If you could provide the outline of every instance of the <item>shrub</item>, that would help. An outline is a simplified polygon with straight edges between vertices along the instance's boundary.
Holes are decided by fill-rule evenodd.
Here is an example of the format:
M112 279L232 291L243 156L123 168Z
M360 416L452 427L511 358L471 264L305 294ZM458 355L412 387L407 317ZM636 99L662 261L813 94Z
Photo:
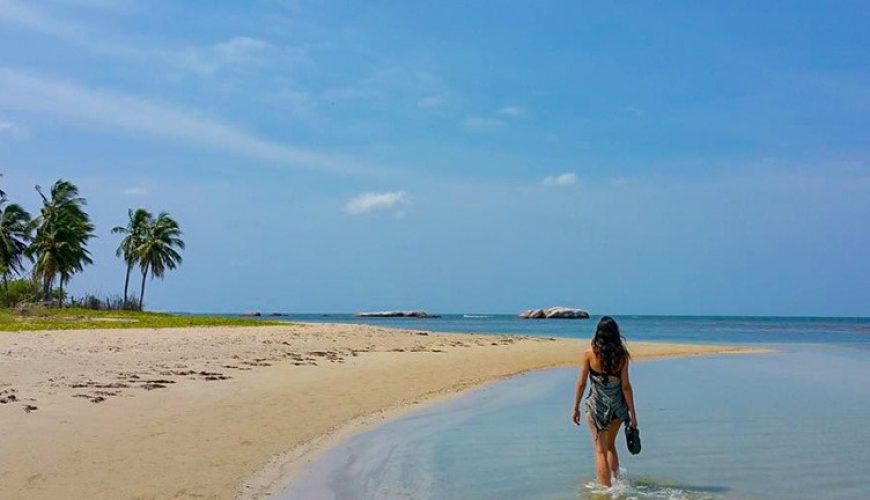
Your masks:
M69 307L80 308L94 310L121 310L140 311L138 301L131 298L125 299L119 296L108 296L102 299L92 294L87 294L81 297L70 297L65 305Z
M6 307L12 307L20 303L27 302L34 302L37 300L38 292L36 284L32 279L17 279L9 280L5 287L0 285L0 304Z

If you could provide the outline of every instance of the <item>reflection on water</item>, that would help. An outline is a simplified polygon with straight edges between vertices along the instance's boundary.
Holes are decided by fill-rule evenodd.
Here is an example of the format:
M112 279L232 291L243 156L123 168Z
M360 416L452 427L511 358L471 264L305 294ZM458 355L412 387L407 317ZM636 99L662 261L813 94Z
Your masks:
M619 435L620 458L628 473L612 489L595 488L591 444L586 428L569 424L575 370L559 369L519 376L449 402L425 409L352 439L310 466L281 498L652 498L683 499L760 498L870 498L870 454L866 446L870 439L870 351L854 349L800 347L777 354L664 360L634 364L633 377L645 450L639 456L629 456Z

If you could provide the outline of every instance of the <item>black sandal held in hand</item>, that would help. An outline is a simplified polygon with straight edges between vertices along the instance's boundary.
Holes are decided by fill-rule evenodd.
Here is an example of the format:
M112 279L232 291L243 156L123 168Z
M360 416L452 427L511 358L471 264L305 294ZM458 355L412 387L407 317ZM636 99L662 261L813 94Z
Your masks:
M641 442L639 432L637 428L627 424L625 427L626 444L629 451L632 455L636 455L640 453L641 449Z

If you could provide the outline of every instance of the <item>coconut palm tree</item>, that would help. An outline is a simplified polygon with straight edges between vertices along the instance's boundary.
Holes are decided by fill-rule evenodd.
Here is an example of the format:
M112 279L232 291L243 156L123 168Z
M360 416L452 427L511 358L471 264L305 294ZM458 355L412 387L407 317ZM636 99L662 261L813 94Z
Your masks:
M167 270L175 269L182 261L182 257L176 249L182 250L186 247L184 242L181 238L182 232L177 222L165 212L161 212L146 229L144 241L140 244L137 250L142 277L139 301L139 309L143 307L146 278L150 270L152 277L162 278Z
M42 292L43 300L49 300L55 278L59 278L61 305L63 300L63 287L75 273L80 272L84 266L93 263L86 244L93 236L94 227L84 209L87 200L79 196L78 188L73 184L61 179L54 183L47 197L39 186L35 187L42 199L43 204L39 216L35 219L36 231L32 242L26 254L34 258L34 277L42 282Z
M2 275L4 290L8 292L8 276L13 273L22 273L25 254L32 231L30 214L19 205L14 203L9 203L4 194L0 193L0 271Z
M144 241L149 227L154 221L152 214L144 209L140 208L135 210L128 210L128 221L126 226L117 226L111 229L112 233L120 234L124 235L116 251L116 255L124 260L126 264L126 272L123 297L125 305L128 298L129 281L132 268L140 261L138 249Z

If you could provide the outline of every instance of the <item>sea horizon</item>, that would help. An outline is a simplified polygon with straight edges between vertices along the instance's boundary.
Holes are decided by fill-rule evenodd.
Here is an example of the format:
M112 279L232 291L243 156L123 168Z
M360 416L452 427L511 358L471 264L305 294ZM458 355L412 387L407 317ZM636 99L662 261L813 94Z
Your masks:
M587 322L603 316L630 318L700 318L723 319L823 319L870 320L870 316L836 315L794 315L760 314L657 314L613 313L598 314L589 312L590 318L576 319L535 319L527 320L519 317L519 312L484 312L480 311L446 312L440 312L431 310L408 308L410 309L368 309L351 312L345 311L337 311L289 312L285 310L276 310L268 309L249 311L213 311L197 312L178 310L157 310L153 311L170 314L212 316L246 316L254 312L259 312L263 317L272 314L278 314L287 317L322 316L352 316L363 320L355 315L363 312L378 311L412 311L421 310L441 317L417 318L365 318L384 322L397 321L404 319L415 320L430 319L435 320L447 317L476 316L513 317L531 322L557 321L574 322Z

